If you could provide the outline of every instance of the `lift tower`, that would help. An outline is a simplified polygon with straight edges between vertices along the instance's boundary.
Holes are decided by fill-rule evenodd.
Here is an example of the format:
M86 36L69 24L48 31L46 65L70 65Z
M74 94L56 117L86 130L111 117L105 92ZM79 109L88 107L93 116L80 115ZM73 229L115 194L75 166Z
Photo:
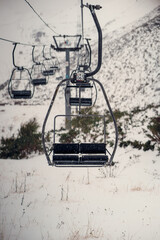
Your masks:
M81 39L81 35L60 35L56 36L53 36L54 42L55 42L55 46L52 45L50 46L58 52L65 52L66 66L66 79L69 79L70 77L70 52L75 52L80 50L81 48L80 43ZM66 123L66 128L69 129L70 127L70 123L71 119L70 114L71 116L71 106L67 104L69 102L70 96L70 89L68 88L67 87L69 83L69 81L67 81L66 84L66 98L65 105ZM74 43L74 46L72 46L72 43ZM72 41L69 40L72 39Z

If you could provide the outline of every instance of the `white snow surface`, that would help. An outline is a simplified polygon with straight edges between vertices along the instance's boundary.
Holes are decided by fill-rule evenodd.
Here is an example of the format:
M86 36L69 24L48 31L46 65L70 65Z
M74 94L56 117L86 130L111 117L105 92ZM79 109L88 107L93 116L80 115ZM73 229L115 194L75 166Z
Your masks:
M112 239L116 240L120 239L134 239L156 240L160 239L160 216L159 212L160 204L160 162L155 152L144 152L127 148L127 150L119 149L116 155L117 164L113 167L109 168L57 168L47 166L45 156L34 156L29 159L19 160L0 160L0 227L1 239L24 240L32 239L36 240L43 239L54 240L93 239L108 240Z

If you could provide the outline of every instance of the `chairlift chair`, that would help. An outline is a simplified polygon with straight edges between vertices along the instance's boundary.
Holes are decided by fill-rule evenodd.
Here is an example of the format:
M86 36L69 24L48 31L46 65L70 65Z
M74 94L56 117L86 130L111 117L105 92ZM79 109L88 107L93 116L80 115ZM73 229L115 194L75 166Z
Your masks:
M37 63L33 64L31 71L32 80L32 84L35 86L44 85L46 85L48 81L47 80L47 76L44 76L43 72L45 71L45 67L43 63Z
M44 76L53 76L55 73L58 67L56 66L55 65L54 60L53 62L53 57L49 56L51 57L46 57L45 52L45 47L46 47L44 44L43 49L43 59L44 57L43 63L46 69L42 72ZM49 50L49 54L51 54L50 52Z
M92 54L91 47L89 41L92 40L88 38L84 39L86 40L86 42L83 46L82 51L83 53L82 54L80 53L81 56L80 59L82 62L78 64L82 67L83 67L84 71L86 71L90 69L91 64L91 60ZM83 58L82 56L83 54Z
M83 71L83 75L81 71L76 73L73 77L69 79L65 79L61 80L54 92L50 105L43 123L42 132L42 140L43 144L44 152L46 156L48 164L52 166L64 167L68 166L69 167L96 167L105 166L109 165L110 166L114 164L113 159L117 148L118 140L118 131L115 119L110 105L104 88L101 82L93 77L100 69L102 60L102 34L100 26L95 13L95 9L100 9L100 6L88 5L84 5L89 8L90 11L98 31L98 62L97 66L94 71L88 72ZM112 153L107 150L106 142L105 125L105 116L101 116L104 120L104 143L86 142L87 143L82 142L60 143L55 141L56 125L56 119L61 116L67 117L64 115L56 115L54 119L53 142L51 147L49 150L47 147L45 136L46 125L52 108L53 106L59 89L64 83L68 83L70 87L72 83L77 89L77 86L89 86L93 83L98 84L103 94L106 104L107 108L108 108L112 118L114 124L115 130L115 141ZM85 117L95 117L92 115L83 115L81 112L81 107L79 103L79 110L77 114L78 118ZM79 100L75 100L82 104L82 100L79 95Z
M53 143L51 149L47 149L46 145L45 136L45 130L47 121L58 91L60 87L64 83L68 81L68 79L62 80L58 85L53 96L50 106L43 124L42 133L43 145L45 154L49 165L53 166L62 167L98 167L105 166L113 164L113 159L117 146L118 137L118 133L116 123L111 109L108 100L107 96L101 82L93 78L89 81L93 81L100 86L102 92L105 100L110 112L114 123L116 136L115 139L115 144L112 153L109 153L106 143L105 120L106 116L102 115L97 115L104 120L104 142L100 143L94 142L87 142L73 143L75 142L67 143L62 143L56 142L55 133L56 135L56 120L60 117L66 117L66 115L56 115L54 119L54 127L53 132L54 136L53 139ZM98 116L88 115L86 114L84 115L80 113L76 114L70 116L82 118L88 117L93 118ZM52 152L52 158L51 154Z
M66 50L70 51L70 52L74 51L72 52L79 51L81 48L80 43L81 39L81 35L59 35L57 36L53 36L54 41L55 45L51 45L51 48L54 49L59 52L66 52ZM76 39L76 43L75 45L75 41Z
M15 51L17 44L18 43L14 43L14 49L13 47L12 57L14 68L12 71L10 79L8 85L8 92L11 98L18 99L31 99L34 93L34 86L32 85L32 81L30 73L28 69L23 67L20 67L15 64Z
M56 54L52 55L53 50L53 46L51 45L50 44L49 55L50 53L50 58L51 58L53 62L52 66L50 66L50 69L54 69L55 71L59 71L60 69L60 64L57 57L54 55Z
M32 60L34 64L32 65L31 74L32 79L32 83L34 86L45 85L48 83L48 77L46 76L44 76L43 72L46 71L45 65L43 63L36 61L34 56L35 46L33 46L32 51Z
M71 106L73 106L91 107L93 103L92 98L92 92L93 84L89 83L85 83L78 81L76 81L76 84L74 84L70 82L70 84L66 86L66 92L68 88L72 89L69 100L69 103L67 103ZM74 91L74 95L73 97L73 93ZM84 96L85 94L85 98ZM66 100L67 102L67 99Z

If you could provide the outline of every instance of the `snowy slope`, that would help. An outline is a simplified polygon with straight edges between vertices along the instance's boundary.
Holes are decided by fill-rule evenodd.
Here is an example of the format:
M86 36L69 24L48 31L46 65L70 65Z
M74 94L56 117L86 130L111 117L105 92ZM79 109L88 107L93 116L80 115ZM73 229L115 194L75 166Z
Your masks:
M121 103L121 108L125 108L130 106L135 107L139 106L144 107L152 103L156 105L159 104L159 91L160 63L159 59L160 45L160 39L159 35L160 23L159 8L158 8L149 16L144 17L139 23L140 24L135 23L134 27L129 25L121 31L122 36L118 31L113 32L111 36L106 34L105 38L104 45L105 52L103 57L104 69L106 69L105 73L102 76L105 82L104 84L106 88L110 90L110 95L111 93L113 103L117 105ZM116 39L112 39L118 36Z
M101 70L97 76L104 85L111 98L111 102L116 106L121 104L121 109L128 107L131 108L136 107L140 103L142 108L149 104L153 103L157 105L159 101L158 94L159 96L159 64L160 66L159 57L159 47L160 49L159 40L159 8L156 9L142 18L112 32L108 32L108 27L104 25L103 32L103 60ZM51 98L52 90L57 85L56 77L65 76L63 64L61 66L61 71L51 78L49 84L45 88L48 98L44 93L43 88L38 88L35 95L32 100L26 102L30 104L43 104L47 99ZM21 61L24 60L24 63L30 68L32 64L30 53L31 53L31 47L18 46L16 54L17 64L22 65ZM13 101L9 99L7 91L7 86L3 89L6 83L7 79L6 79L1 86L0 90L1 98L1 103L8 103L13 104ZM94 58L92 63L96 64L96 49L97 45L93 39L92 43L93 53ZM64 54L54 53L58 56L62 62L65 58ZM22 56L18 55L18 52L23 50L24 48ZM6 67L9 75L9 72L11 75L11 69ZM39 37L39 41L43 41L43 33L40 39ZM31 36L36 39L37 34ZM71 70L73 70L72 65L72 60L71 63ZM5 69L4 68L3 74L4 76ZM124 83L126 87L124 90ZM133 104L133 97L135 102Z
M0 233L1 239L24 240L32 239L37 240L41 239L50 240L72 240L97 239L104 240L108 239L119 240L126 240L130 239L135 240L141 239L150 240L152 239L157 240L160 238L160 215L158 210L160 206L160 167L159 160L154 152L143 152L130 149L125 151L119 149L115 159L120 162L114 166L116 167L103 169L65 168L53 168L47 166L44 156L36 157L26 160L0 160L0 178L1 182L0 187L0 212L1 216L0 225Z

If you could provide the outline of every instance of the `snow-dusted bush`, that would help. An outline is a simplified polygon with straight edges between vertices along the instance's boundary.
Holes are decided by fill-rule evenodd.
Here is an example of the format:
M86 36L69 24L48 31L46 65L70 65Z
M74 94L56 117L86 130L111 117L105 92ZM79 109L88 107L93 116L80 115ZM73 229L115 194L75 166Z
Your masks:
M41 140L41 133L39 132L38 131L39 126L36 119L34 118L35 119L31 119L29 122L22 124L18 132L17 136L14 136L14 135L8 138L4 138L4 137L1 138L0 153L0 158L7 158L18 159L27 158L29 155L30 154L34 152L39 152L39 153L43 151Z
M64 130L66 129L61 128L59 134L58 132L59 138L59 142L64 143L70 143L79 141L80 136L81 138L81 140L90 142L93 141L93 142L97 140L97 138L102 138L102 134L103 134L101 123L102 119L99 115L99 112L95 111L92 109L85 108L87 109L81 109L81 114L84 116L78 116L72 118L71 123L70 122L71 128L68 130Z
M160 145L160 117L156 117L152 118L148 126L148 130L150 130L150 134L149 132L147 135L151 140L151 141L156 143L156 144ZM160 151L160 146L159 148L159 153Z

